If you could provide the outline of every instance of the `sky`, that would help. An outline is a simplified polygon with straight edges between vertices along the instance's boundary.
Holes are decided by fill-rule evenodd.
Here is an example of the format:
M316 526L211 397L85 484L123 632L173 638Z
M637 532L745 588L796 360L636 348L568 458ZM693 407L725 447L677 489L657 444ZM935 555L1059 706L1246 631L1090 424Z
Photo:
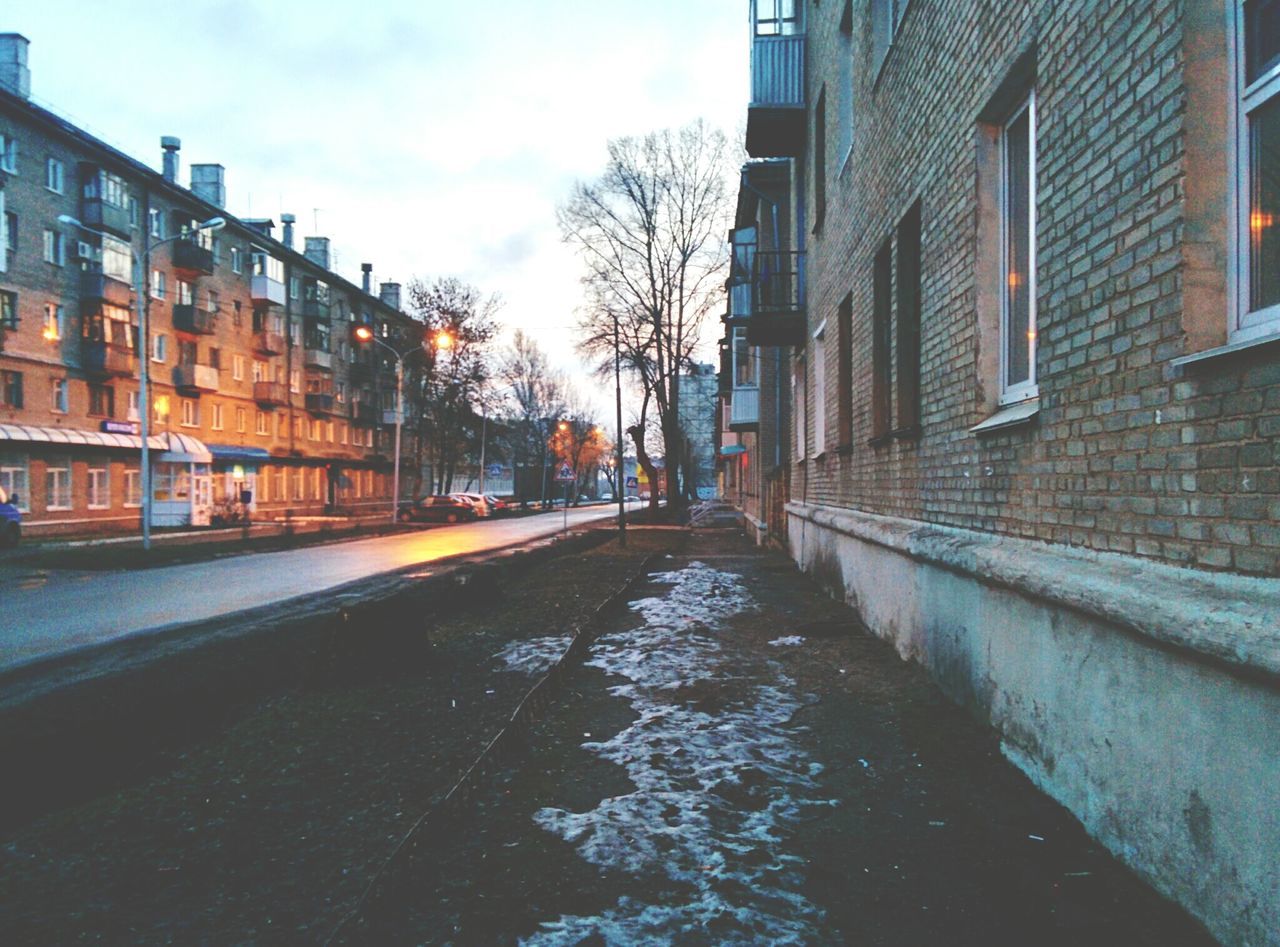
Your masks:
M297 236L330 236L338 273L359 285L361 262L372 262L375 282L456 276L503 298L502 322L532 332L557 365L581 377L584 368L573 349L581 267L572 250L561 242L554 214L577 180L591 180L603 170L607 140L706 119L733 137L744 121L749 84L746 0L545 0L539 3L498 0L462 4L443 0L371 0L362 4L324 0L44 0L6 6L0 28L29 38L32 99L159 170L161 134L182 139L180 181L188 184L191 163L220 163L226 168L227 210L240 217L298 216ZM702 356L709 361L717 331L708 326Z

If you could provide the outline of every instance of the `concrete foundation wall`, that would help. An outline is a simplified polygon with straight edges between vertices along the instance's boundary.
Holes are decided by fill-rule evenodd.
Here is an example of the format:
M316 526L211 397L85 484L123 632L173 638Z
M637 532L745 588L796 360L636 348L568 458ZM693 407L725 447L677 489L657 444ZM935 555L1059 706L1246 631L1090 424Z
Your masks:
M1202 574L1107 553L1090 553L1028 541L827 507L790 504L787 517L791 550L803 569L857 608L872 631L927 668L947 694L998 728L1005 754L1041 788L1072 811L1095 837L1229 944L1280 944L1280 625L1280 581Z

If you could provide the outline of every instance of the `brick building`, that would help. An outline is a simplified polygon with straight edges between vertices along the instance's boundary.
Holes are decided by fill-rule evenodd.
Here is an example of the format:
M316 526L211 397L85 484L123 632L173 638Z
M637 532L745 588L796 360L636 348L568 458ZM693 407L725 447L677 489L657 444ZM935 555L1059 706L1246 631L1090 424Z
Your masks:
M757 307L744 319L747 343L773 326L788 363L796 428L787 507L788 547L803 567L858 607L870 627L930 670L948 693L999 728L1007 754L1105 843L1229 942L1271 943L1280 927L1280 827L1273 804L1280 787L1280 284L1280 5L1273 0L908 2L904 0L758 0L752 3L752 94L745 140L750 155L786 166L802 314L800 331ZM754 269L756 298L768 273Z
M394 373L379 354L351 344L350 327L363 321L398 348L411 346L419 325L400 312L399 285L388 283L374 296L368 264L360 287L331 272L328 238L307 236L302 253L295 249L293 217L284 214L279 239L273 221L238 219L227 214L222 166L206 164L190 168L190 188L179 184L179 139L162 138L162 171L156 172L30 101L26 39L9 33L0 37L0 424L0 486L19 495L27 534L137 528L141 498L139 418L139 359L149 359L154 526L201 525L247 490L254 515L385 506L390 496L392 450L383 411L394 406ZM148 249L148 342L140 340L136 276ZM217 217L226 222L217 230L199 230L197 224Z

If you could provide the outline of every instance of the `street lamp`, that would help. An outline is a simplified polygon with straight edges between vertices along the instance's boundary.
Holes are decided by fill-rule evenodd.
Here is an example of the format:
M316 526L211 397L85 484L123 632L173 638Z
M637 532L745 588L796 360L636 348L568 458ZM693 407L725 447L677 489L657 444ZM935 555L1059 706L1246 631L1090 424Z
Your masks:
M139 426L141 445L140 467L142 498L141 510L143 550L149 550L151 546L151 522L152 498L149 446L150 406L148 395L148 367L150 355L149 338L149 288L150 254L153 249L171 241L188 237L192 234L180 232L152 243L148 233L144 228L142 258L137 269L135 283L136 309L139 321ZM105 237L111 236L98 229L87 226L73 216L63 214L57 218L59 223ZM227 222L221 217L214 217L196 225L192 233L221 230Z

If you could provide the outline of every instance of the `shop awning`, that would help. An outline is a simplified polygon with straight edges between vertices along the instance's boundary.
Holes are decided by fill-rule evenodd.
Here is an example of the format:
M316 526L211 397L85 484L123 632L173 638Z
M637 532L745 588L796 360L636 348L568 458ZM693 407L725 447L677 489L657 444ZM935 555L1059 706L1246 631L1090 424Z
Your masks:
M207 448L215 461L252 462L264 462L271 460L271 453L265 449L256 447L237 445L207 444Z
M722 445L719 452L720 456L730 456L739 455L747 453L747 448L740 444Z
M141 449L141 438L136 435L58 427L38 426L3 422L0 426L0 442L38 443L59 445ZM150 441L152 447L160 448L158 438L152 437Z
M213 458L205 444L197 438L179 433L167 432L148 439L154 450L157 440L162 444L159 448L162 453L155 459L164 462L211 463Z

